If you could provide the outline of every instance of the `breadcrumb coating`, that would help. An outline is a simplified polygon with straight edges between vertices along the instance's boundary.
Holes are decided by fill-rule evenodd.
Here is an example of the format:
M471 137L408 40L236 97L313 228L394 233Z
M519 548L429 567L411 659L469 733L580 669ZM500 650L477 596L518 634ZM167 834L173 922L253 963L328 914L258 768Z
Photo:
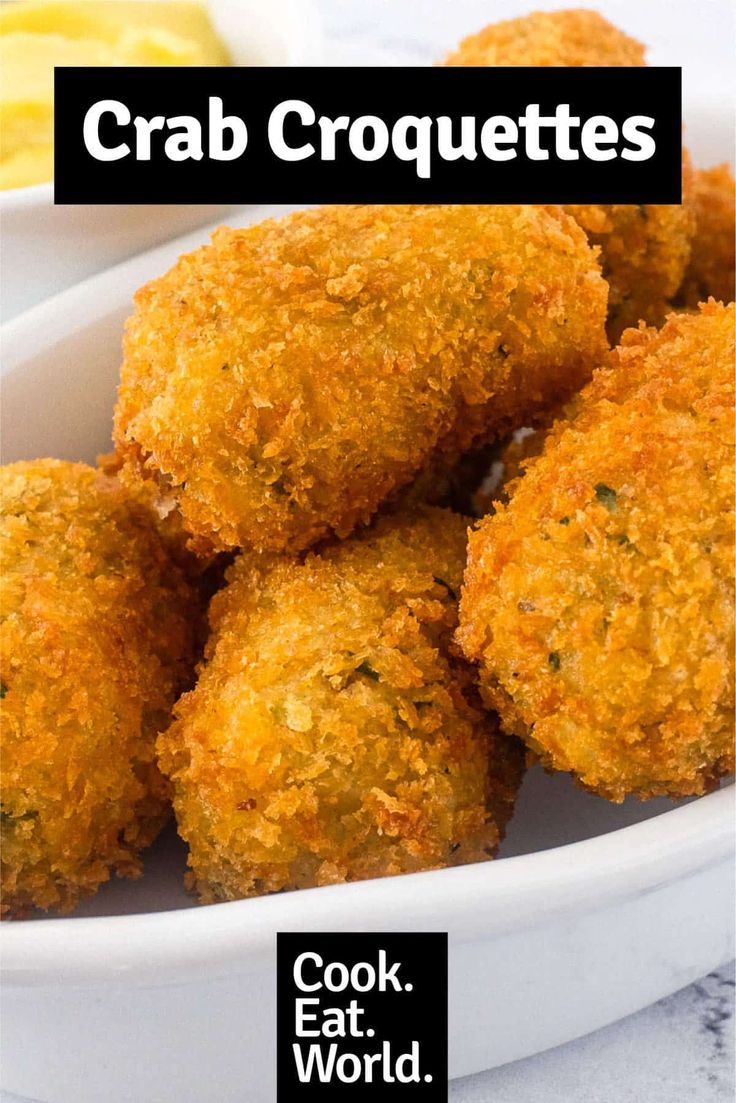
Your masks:
M617 802L632 792L640 797L701 795L733 768L734 309L709 302L695 315L672 315L662 330L627 331L619 348L572 405L570 421L559 421L549 435L542 455L530 461L507 506L502 505L471 534L458 637L467 657L479 662L485 701L499 712L503 728L522 737L547 767L573 772L586 787Z
M211 636L197 686L177 703L175 723L157 742L162 768L172 779L179 832L189 844L192 881L204 903L279 891L402 873L487 859L495 851L511 811L523 769L521 745L498 734L494 720L482 712L470 669L451 647L466 546L466 521L449 511L424 506L413 512L383 516L373 528L298 560L243 553L229 571L229 585L214 598L211 608Z
M603 274L610 287L607 333L612 344L616 343L625 329L636 326L642 320L649 325L661 326L672 307L672 302L683 280L690 257L695 223L693 204L693 172L687 151L683 150L682 165L682 203L677 205L570 205L565 208L585 230L591 243L600 247Z
M124 463L121 477L133 485L144 477L155 478L162 496L179 507L197 553L234 548L296 552L333 533L343 538L426 466L451 464L465 451L505 432L570 394L586 380L605 347L606 288L595 255L576 223L558 208L471 206L340 206L304 211L241 230L220 229L209 245L179 260L172 270L140 291L127 329L115 429L116 445Z
M645 47L619 30L597 12L584 9L573 9L549 12L535 12L523 17L503 21L489 25L479 32L465 38L443 64L454 66L535 66L539 67L644 66Z
M707 170L699 170L694 173L692 205L695 227L690 260L677 301L683 306L693 308L710 297L727 304L735 298L736 200L734 178L728 166L724 164Z
M34 907L67 911L115 873L132 877L140 875L139 851L153 840L168 815L167 787L155 764L155 734L169 723L171 705L191 676L194 594L169 559L148 508L132 499L117 482L82 464L40 459L0 467L0 553L2 622L0 626L2 914L19 916Z
M689 257L694 224L692 209L692 170L686 152L683 156L683 203L676 205L571 205L566 207L587 233L591 243L600 247L603 276L610 283L608 337L615 344L626 327L638 325L640 318L651 325L661 325L684 276ZM613 26L596 12L581 10L536 13L491 25L465 40L444 64L472 66L645 66L645 47Z

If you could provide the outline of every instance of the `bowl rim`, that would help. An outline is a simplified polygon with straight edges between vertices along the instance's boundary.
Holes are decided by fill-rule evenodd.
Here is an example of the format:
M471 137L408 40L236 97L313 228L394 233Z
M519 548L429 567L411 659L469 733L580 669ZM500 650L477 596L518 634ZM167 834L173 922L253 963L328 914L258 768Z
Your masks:
M721 864L726 875L733 869L736 786L728 785L718 791L634 825L555 848L485 863L284 893L199 907L101 917L57 918L6 923L0 933L0 977L4 985L27 986L110 984L141 985L192 980L197 976L224 976L269 967L278 931L447 930L454 941L479 941L547 924L567 915L599 910L654 891Z
M53 205L54 191L53 180L22 187L0 190L0 208L3 212L15 210L23 210L34 207L42 207Z
M44 354L69 333L111 310L119 310L124 295L127 309L131 310L134 293L155 275L172 265L181 254L191 251L207 243L216 229L224 224L222 217L205 223L99 270L39 301L32 304L0 324L0 376L4 377L17 370L36 355ZM241 206L226 207L228 223L233 219L243 226L274 217L278 217L309 205L291 204L246 204ZM176 205L162 205L164 210Z

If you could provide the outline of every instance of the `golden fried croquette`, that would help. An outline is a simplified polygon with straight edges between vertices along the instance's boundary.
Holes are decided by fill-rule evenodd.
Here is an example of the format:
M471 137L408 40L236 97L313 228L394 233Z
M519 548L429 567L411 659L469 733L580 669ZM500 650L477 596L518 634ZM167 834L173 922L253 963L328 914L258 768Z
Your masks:
M341 538L370 517L382 501L431 463L444 462L530 418L586 380L603 349L607 290L593 253L576 223L557 208L473 206L347 206L307 210L241 230L219 230L209 245L181 258L172 270L137 293L136 310L127 327L114 437L124 464L121 477L134 485L142 476L155 478L162 497L178 506L198 552L236 547L294 553L335 532Z
M158 533L165 546L168 555L195 585L199 585L203 576L210 570L219 566L218 556L194 556L188 547L189 534L184 530L181 514L169 503L161 502L155 484L150 481L140 481L135 484L136 499L147 506L153 515ZM104 475L119 479L123 461L117 452L111 451L96 456L96 468ZM232 556L225 556L225 567L231 562Z
M535 12L525 16L495 23L464 39L443 64L454 66L532 66L541 67L644 66L645 47L619 30L597 12L581 9L547 12Z
M642 320L657 327L663 323L685 274L691 252L691 244L695 223L693 211L693 174L688 154L683 149L682 172L683 203L675 205L570 205L565 208L581 225L592 244L600 247L603 274L610 287L607 333L612 343L617 342L625 329L636 325Z
M150 512L113 480L83 465L43 459L0 468L0 546L2 623L0 627L2 855L2 910L5 915L20 915L35 906L70 911L81 896L93 893L113 870L128 877L139 874L138 852L152 841L168 815L167 787L154 762L156 733L168 724L172 702L191 676L194 599L191 590L166 554Z
M470 669L451 647L466 545L465 520L445 510L421 506L417 511L380 518L375 527L299 560L243 553L231 568L228 586L214 598L210 614L212 633L196 688L178 701L174 725L157 741L162 768L172 779L179 832L189 844L193 883L204 903L484 860L495 851L512 807L522 768L520 745L496 734L495 723L479 706Z
M683 203L676 205L571 205L566 207L587 233L591 243L600 247L603 276L610 283L608 337L615 344L624 329L642 320L660 326L683 279L690 254L694 222L692 212L692 171L686 152L683 156ZM645 47L613 26L595 11L571 10L537 13L487 26L483 31L466 39L444 64L456 66L644 66Z
M523 737L547 767L574 773L587 788L618 802L627 794L676 797L704 793L733 768L733 413L734 309L710 302L696 315L672 315L662 330L630 331L572 406L572 419L555 424L541 456L531 461L513 489L510 503L485 520L471 536L458 638L467 656L479 662L484 700L499 712L504 729Z
M694 173L693 196L692 201L695 227L690 260L680 292L677 297L679 304L691 308L711 297L726 304L735 300L735 247L736 237L735 210L736 198L733 175L726 164L706 170L699 170Z
M212 596L224 585L225 571L234 558L230 552L196 557L188 547L189 535L184 528L182 519L177 509L162 501L153 482L148 480L135 483L135 493L138 500L146 505L154 516L157 530L169 557L184 574L186 579L195 589L200 614L195 620L195 655L201 656L208 633L206 610ZM115 478L119 478L122 461L115 451L96 456L97 469Z

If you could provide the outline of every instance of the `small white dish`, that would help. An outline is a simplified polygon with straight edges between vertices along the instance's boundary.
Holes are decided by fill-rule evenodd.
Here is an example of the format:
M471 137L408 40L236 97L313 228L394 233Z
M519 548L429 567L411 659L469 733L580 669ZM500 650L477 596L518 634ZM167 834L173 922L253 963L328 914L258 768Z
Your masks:
M666 801L614 805L576 790L568 778L530 771L500 859L491 863L198 908L183 892L184 848L170 830L148 854L143 880L108 884L74 916L7 923L0 932L3 1028L0 1042L5 1089L48 1103L272 1103L275 1096L275 935L277 931L447 931L449 935L450 1075L462 1076L558 1045L627 1015L714 970L733 957L734 851L734 787L677 807ZM4 461L48 455L88 460L107 448L119 365L121 331L133 291L207 237L202 229L105 272L27 312L3 329L2 438ZM287 208L247 208L239 222L257 221Z
M232 212L233 205L112 205L96 206L54 205L52 182L0 191L0 220L2 227L2 264L0 268L0 315L5 322L39 302L92 275L142 251ZM211 16L237 65L312 65L321 63L323 48L320 16L311 0L210 0Z

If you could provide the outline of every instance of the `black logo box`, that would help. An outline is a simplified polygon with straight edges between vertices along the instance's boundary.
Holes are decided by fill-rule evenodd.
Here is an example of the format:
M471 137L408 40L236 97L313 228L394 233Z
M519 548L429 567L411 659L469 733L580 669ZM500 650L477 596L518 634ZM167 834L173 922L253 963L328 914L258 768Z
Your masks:
M56 68L55 131L55 199L57 203L428 203L676 203L681 201L681 70L677 68L286 68L90 68ZM545 147L553 150L548 161L528 160L521 135L514 160L494 162L479 153L476 160L441 161L435 153L430 179L418 178L414 163L400 160L390 149L378 162L356 160L341 133L335 162L322 161L316 156L297 162L280 161L268 143L268 120L274 107L291 98L310 103L318 117L377 115L390 127L405 115L460 118L474 115L479 127L491 115L522 116L529 104L539 103L542 115L552 115L559 104L570 104L571 113L584 121L594 115L610 116L618 125L635 114L656 119L651 133L658 147L650 160L557 160L552 132L546 131ZM154 135L151 161L98 161L86 150L82 126L89 107L106 98L123 102L134 117L191 115L203 123L205 155L201 161L172 162L164 155L161 135ZM248 128L249 144L241 158L231 162L209 160L205 152L210 96L222 98L225 113L243 117ZM301 146L308 134L293 117L284 129L289 142ZM111 116L102 121L100 135L116 146L122 137ZM318 138L319 127L312 127L307 137Z
M282 933L277 935L277 1103L366 1103L381 1100L423 1103L447 1103L448 1012L447 1007L447 933ZM337 1055L348 1052L361 1059L364 1054L383 1053L384 1043L389 1043L392 1063L418 1042L418 1082L385 1082L382 1059L372 1065L372 1082L367 1082L363 1074L357 1082L345 1083L334 1076L328 1084L313 1075L310 1082L300 1082L293 1046L301 1045L303 1061L308 1059L309 1046L319 1045L327 1061L330 1043L337 1043ZM361 1012L352 1020L363 1033L362 1037L298 1038L296 1034L296 1000L317 997L320 1005L309 1005L304 1009L318 1018L306 1021L309 1029L319 1029L326 1008L348 1009L353 1000ZM369 991L361 991L370 980L370 970L360 969L356 977L358 989L349 984L343 991L301 991L294 980L294 967L301 953L318 954L324 964L320 967L310 957L303 966L303 980L310 984L324 980L326 966L340 962L330 975L338 981L358 963L368 963L375 970L376 986ZM396 992L394 980L386 983L382 992L377 984L388 969L402 990ZM413 1067L404 1061L405 1072Z

